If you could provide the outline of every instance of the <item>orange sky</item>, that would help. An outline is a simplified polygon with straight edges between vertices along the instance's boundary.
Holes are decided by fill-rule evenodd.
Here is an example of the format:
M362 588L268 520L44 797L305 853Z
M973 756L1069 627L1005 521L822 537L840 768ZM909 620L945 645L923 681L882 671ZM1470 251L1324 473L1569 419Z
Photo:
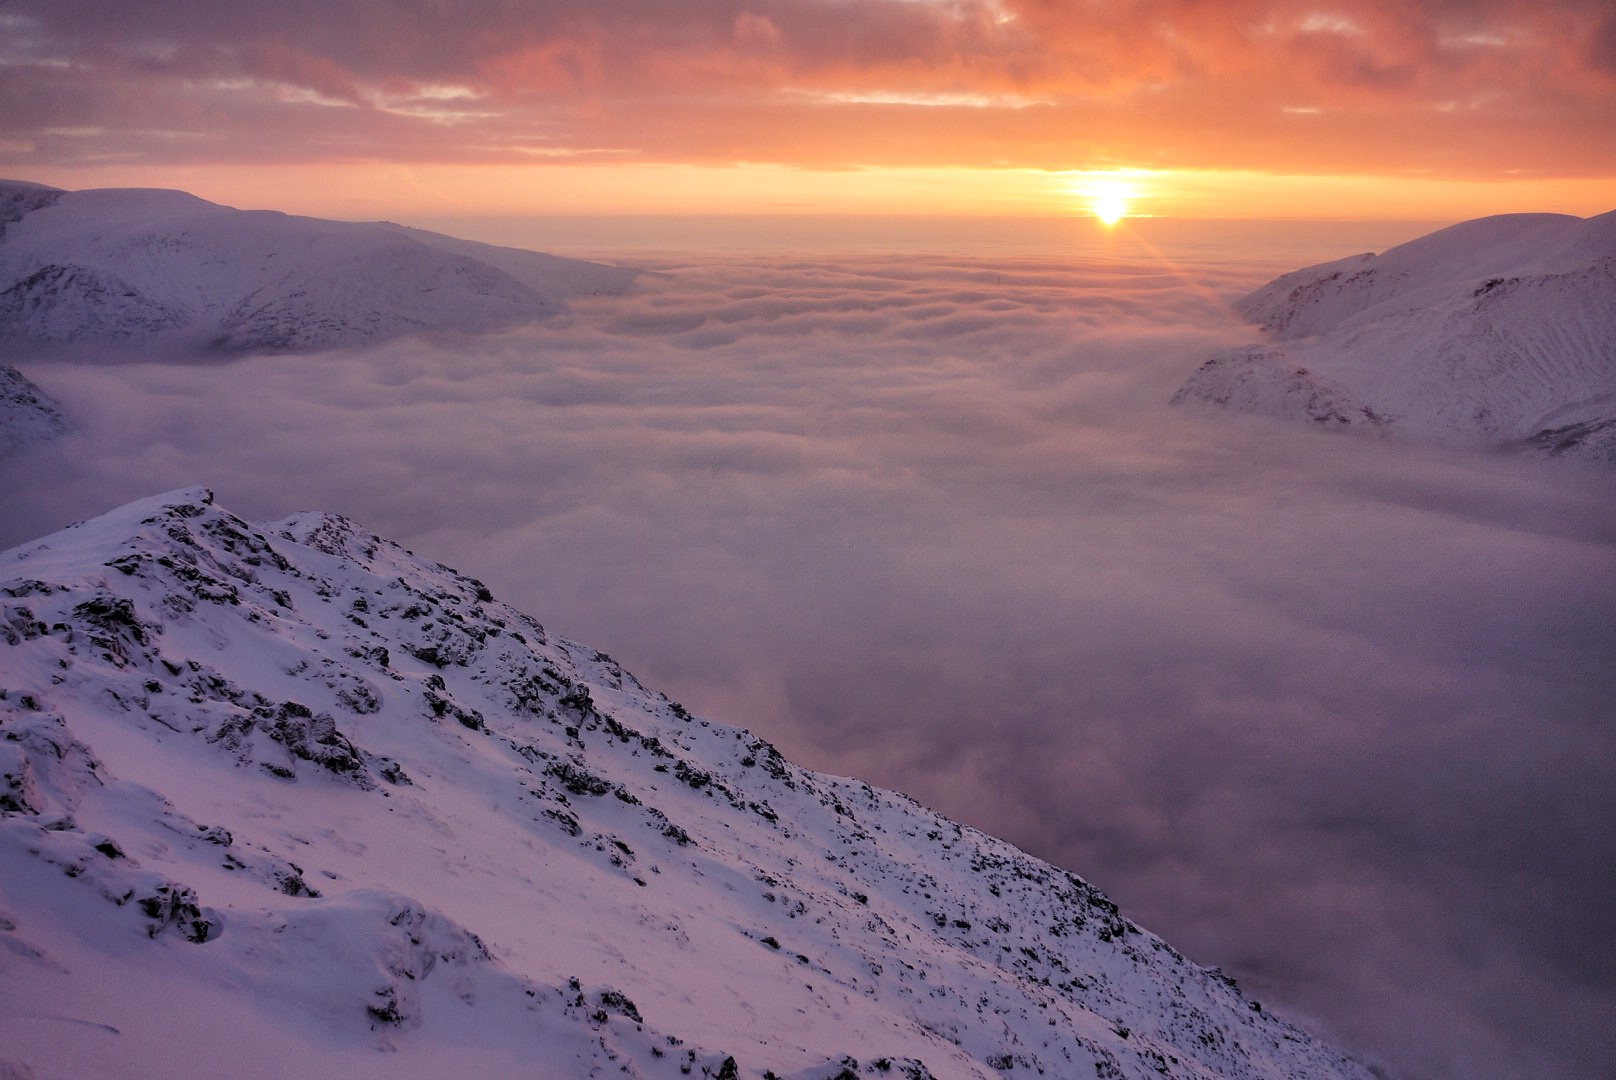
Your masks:
M1042 214L1087 211L1096 184L1125 188L1132 212L1162 215L1447 218L1523 209L1592 214L1616 208L1616 9L1606 0L1339 0L385 0L241 2L234 0L9 0L0 13L0 174L65 186L178 186L220 201L350 218L460 213L879 212Z

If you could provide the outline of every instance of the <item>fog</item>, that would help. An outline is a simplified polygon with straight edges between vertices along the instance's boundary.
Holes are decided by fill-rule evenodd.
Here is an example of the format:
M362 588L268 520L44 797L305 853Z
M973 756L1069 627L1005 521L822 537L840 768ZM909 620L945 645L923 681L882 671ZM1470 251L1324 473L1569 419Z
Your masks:
M19 363L79 425L75 433L0 462L6 547L142 495L201 482L235 513L269 519L307 508L334 510L472 575L561 634L605 650L697 713L751 728L803 764L893 787L1084 876L1193 958L1235 974L1249 994L1402 1077L1587 1077L1616 1071L1616 893L1611 856L1616 810L1616 474L1459 448L1423 448L1164 404L1205 352L1251 338L1224 302L1282 269L1364 248L1324 249L1306 260L1155 244L1056 255L1027 250L948 256L858 250L640 254L650 272L630 297L591 299L551 322L493 338L406 341L338 353L250 358L227 364Z

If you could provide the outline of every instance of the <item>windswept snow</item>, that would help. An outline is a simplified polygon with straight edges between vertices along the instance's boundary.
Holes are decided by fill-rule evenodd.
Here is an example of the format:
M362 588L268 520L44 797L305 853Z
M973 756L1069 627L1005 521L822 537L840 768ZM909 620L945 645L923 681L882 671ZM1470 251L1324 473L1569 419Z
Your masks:
M202 1077L311 1075L391 1076L886 1077L1368 1077L1368 1072L1267 1011L1129 920L1092 885L886 790L797 768L749 732L695 718L595 650L564 640L493 598L482 583L421 559L341 518L313 512L251 526L196 489L150 498L0 556L0 1069L45 1080L92 1075Z
M1209 359L1175 395L1175 402L1203 401L1263 414L1330 426L1366 428L1439 440L1505 445L1616 463L1616 212L1588 219L1546 214L1505 215L1461 223L1376 255L1360 255L1285 274L1237 303L1236 308L1267 332L1268 343L1220 352Z
M0 180L0 340L33 348L40 343L111 345L150 352L153 347L221 352L309 350L354 345L417 332L491 332L552 315L571 297L624 291L636 274L630 270L464 241L385 223L348 223L223 207L175 190L110 189L69 192Z

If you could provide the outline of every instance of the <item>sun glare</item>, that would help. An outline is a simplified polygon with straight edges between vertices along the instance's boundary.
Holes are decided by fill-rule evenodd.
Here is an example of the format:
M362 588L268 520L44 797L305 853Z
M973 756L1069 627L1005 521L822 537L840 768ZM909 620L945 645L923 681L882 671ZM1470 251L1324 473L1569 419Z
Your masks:
M1156 175L1137 168L1066 172L1063 185L1065 196L1078 202L1094 218L1108 228L1115 226L1124 218L1140 216L1134 205L1154 193L1152 180Z
M1092 214L1108 227L1113 226L1128 214L1129 202L1134 196L1132 189L1121 180L1095 180L1085 192Z
M1094 197L1091 202L1091 208L1095 216L1105 225L1112 226L1126 216L1128 208L1127 197L1119 192Z

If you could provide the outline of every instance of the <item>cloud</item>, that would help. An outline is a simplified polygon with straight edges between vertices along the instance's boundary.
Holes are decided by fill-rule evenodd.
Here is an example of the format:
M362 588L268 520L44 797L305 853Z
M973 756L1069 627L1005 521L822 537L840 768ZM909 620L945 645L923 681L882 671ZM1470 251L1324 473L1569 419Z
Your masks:
M21 0L7 17L8 43L0 47L0 103L12 170L70 165L352 161L501 162L610 156L655 163L1076 168L1118 162L1154 167L1366 172L1434 171L1447 176L1608 175L1616 156L1603 132L1616 85L1612 77L1609 14L1581 0L1529 4L1347 0L1326 10L1295 0L1209 4L1201 0L1142 0L1102 5L1034 0L971 0L947 4L860 0L828 6L822 0L553 2L539 5L262 4ZM418 103L453 87L455 107ZM1300 129L1295 108L1314 109Z
M199 365L23 365L82 424L79 432L4 462L4 545L148 492L202 482L238 513L274 518L304 507L334 510L474 575L560 633L604 649L699 712L751 727L806 763L897 787L1088 877L1190 956L1237 973L1250 991L1412 1076L1605 1076L1615 1064L1603 1021L1616 1001L1609 846L1616 824L1609 704L1616 689L1616 511L1609 477L1510 459L1339 437L1161 404L1207 350L1247 336L1220 302L1268 273L1207 247L1170 268L1142 255L1004 259L797 255L662 261L641 290L505 336Z

